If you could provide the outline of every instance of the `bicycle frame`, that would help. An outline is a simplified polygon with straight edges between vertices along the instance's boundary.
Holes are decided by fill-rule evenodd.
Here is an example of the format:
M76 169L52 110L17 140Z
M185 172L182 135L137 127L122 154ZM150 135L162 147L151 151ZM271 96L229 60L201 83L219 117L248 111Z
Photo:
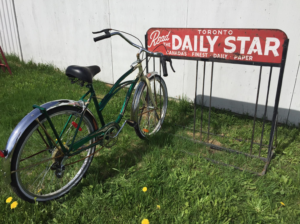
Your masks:
M139 53L137 56L137 64L130 69L120 77L117 81L112 87L108 93L99 103L96 97L96 94L92 84L88 84L87 87L90 89L79 100L84 102L83 110L79 121L71 144L66 146L61 142L60 138L66 129L68 125L70 120L73 115L70 116L65 125L59 136L52 122L50 117L48 116L47 111L42 108L38 106L34 105L34 108L38 108L43 113L44 113L56 138L58 139L56 143L60 145L61 149L66 156L72 156L78 154L87 149L96 145L100 144L100 141L96 141L96 142L84 147L80 147L87 142L94 138L98 139L103 136L110 126L112 124L119 123L123 117L132 93L135 87L141 80L145 82L148 87L150 99L156 108L156 103L153 96L148 78L144 75L141 63L142 62L139 58ZM96 109L98 117L100 121L102 126L97 130L83 138L75 142L74 141L76 137L82 121L83 120L83 116L91 101L92 98ZM112 122L106 124L103 117L102 112L105 107L111 98L118 92L123 88L130 85L124 100L123 105L119 114L116 120ZM136 70L137 67L139 72L135 80L133 80L122 82L126 77ZM85 99L89 94L89 99L85 101ZM51 145L51 141L55 142L50 138L49 143ZM51 138L47 132L48 131L44 130L49 137Z

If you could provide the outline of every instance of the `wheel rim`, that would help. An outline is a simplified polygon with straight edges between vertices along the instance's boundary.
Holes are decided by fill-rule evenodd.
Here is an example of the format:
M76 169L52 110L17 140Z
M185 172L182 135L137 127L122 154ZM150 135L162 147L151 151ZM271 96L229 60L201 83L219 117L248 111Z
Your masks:
M59 197L68 192L82 177L86 171L92 159L92 156L70 166L66 167L62 178L58 178L54 171L50 168L53 163L53 159L28 169L23 170L16 172L16 177L17 183L20 189L25 196L32 199L36 197L38 201L49 200ZM29 165L36 164L44 160L52 158L55 148L46 146L47 141L47 137L43 130L37 124L27 136L21 147L17 157L16 170L21 169ZM80 118L80 113L71 110L69 111L61 111L50 115L52 121L59 135L71 114L72 117L65 130L65 131L61 137L62 142L65 144L71 144L72 137L75 131L74 125L72 125L72 121L78 122ZM89 120L84 116L81 126L82 130L78 132L75 142L93 131L93 127ZM77 155L66 160L62 164L70 163L89 155L94 152L94 147L84 151ZM40 122L46 127L48 132L53 139L57 141L46 119L44 119ZM41 151L44 151L30 158L27 157ZM44 138L41 137L41 133Z
M167 94L165 85L161 79L155 77L150 79L150 85L153 95L155 101L157 106L155 107L151 101L148 88L145 83L143 89L139 98L138 112L137 119L140 131L144 136L151 135L159 131L163 122L166 113L167 105Z

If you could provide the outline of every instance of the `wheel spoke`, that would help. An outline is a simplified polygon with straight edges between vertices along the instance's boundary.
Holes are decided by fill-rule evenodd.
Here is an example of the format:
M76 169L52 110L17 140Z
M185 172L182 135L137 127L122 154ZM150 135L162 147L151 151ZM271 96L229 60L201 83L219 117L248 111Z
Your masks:
M47 170L47 167L46 167L44 176L43 177L39 184L37 186L35 190L35 192L38 192L38 194L41 188L42 190L42 185L44 181L45 177L50 169L50 165Z
M39 129L38 127L37 130L40 136L46 145L47 148L51 148L50 147L44 138Z

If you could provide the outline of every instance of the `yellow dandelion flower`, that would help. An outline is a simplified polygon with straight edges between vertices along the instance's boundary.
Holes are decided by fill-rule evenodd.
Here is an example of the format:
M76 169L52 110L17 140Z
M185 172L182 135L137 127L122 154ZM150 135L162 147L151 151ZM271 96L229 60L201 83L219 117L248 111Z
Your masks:
M11 197L10 197L6 199L6 203L10 203L11 202L13 198Z
M17 207L18 203L19 202L15 201L11 204L11 209L15 209Z
M160 205L157 205L157 209L160 209L161 208Z
M284 206L286 205L282 202L280 202L282 206Z
M149 224L150 223L148 219L143 219L141 223L142 224Z
M142 191L145 192L147 191L147 187L143 187Z

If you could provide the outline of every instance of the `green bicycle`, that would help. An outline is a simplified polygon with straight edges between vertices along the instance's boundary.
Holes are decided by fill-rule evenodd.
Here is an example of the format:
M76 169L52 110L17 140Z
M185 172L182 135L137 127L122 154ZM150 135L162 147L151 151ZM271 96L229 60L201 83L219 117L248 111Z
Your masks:
M59 198L70 191L73 187L79 183L87 171L95 154L104 147L111 148L117 141L117 137L126 123L133 127L139 137L143 139L158 132L162 126L167 110L168 96L166 84L157 72L152 72L144 76L142 65L143 59L139 58L143 51L149 56L160 57L164 75L167 76L166 61L169 61L173 70L171 59L158 52L151 52L146 49L131 42L119 32L111 32L112 28L93 33L95 34L104 32L105 35L94 38L95 42L118 35L131 45L139 49L136 60L128 71L120 77L107 94L99 103L92 84L92 79L101 69L97 66L69 66L65 71L72 83L78 82L81 86L85 86L89 89L78 101L62 99L48 102L40 106L33 105L33 110L23 118L15 128L8 140L5 150L0 150L0 156L4 158L2 171L6 180L11 186L15 193L22 199L30 202L39 201L43 202ZM129 85L120 113L114 122L105 123L102 112L109 100L121 89ZM136 89L133 97L130 120L125 120L121 128L119 124L123 117L127 105L136 85ZM94 103L101 126L88 108L91 102ZM138 68L138 73L135 80L121 82L131 73ZM96 150L97 144L101 147Z

